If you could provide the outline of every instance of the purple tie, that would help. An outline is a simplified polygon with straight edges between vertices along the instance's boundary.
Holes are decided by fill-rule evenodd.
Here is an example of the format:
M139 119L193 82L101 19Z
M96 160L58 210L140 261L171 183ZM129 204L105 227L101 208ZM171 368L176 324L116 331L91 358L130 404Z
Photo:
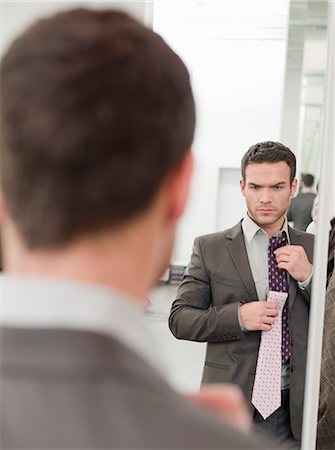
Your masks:
M269 239L268 256L269 280L269 289L273 291L288 292L288 283L286 270L279 268L275 258L274 251L278 248L287 245L287 239L285 234L282 236L275 236ZM290 360L291 352L288 319L288 301L286 301L282 313L282 363L286 363Z

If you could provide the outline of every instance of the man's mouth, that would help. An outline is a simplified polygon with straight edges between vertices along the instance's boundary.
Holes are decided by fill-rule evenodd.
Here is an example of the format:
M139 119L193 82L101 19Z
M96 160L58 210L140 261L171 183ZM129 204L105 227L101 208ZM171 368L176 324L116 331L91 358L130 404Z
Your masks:
M258 212L263 213L269 213L274 212L274 209L270 208L258 208Z

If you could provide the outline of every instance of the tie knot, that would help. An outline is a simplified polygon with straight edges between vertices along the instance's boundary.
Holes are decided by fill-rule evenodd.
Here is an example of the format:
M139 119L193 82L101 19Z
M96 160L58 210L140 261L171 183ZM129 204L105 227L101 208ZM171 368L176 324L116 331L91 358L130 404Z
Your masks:
M285 246L287 243L287 239L285 234L281 235L283 236L274 236L269 239L269 249L273 251L280 247Z

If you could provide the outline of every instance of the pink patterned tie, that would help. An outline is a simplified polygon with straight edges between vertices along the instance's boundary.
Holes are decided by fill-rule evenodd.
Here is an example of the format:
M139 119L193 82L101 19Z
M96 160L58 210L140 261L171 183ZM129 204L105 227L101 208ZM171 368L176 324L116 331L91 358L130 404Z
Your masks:
M282 310L288 296L288 292L268 291L267 301L271 301L276 303L278 311L278 315L270 331L263 331L261 337L261 341L259 349L257 364L252 397L251 402L265 420L275 411L281 406L281 371L282 363L281 358L282 314Z

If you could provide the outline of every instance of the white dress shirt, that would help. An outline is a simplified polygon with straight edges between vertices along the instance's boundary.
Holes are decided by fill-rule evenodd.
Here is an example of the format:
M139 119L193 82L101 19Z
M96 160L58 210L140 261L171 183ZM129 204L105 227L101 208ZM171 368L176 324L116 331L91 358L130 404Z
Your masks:
M49 278L21 276L16 276L3 273L0 277L0 325L8 327L39 328L47 328L51 329L60 328L101 333L117 339L143 359L163 377L165 372L161 354L155 345L155 341L145 320L144 311L132 300L125 294L113 289L102 287L98 285L56 278Z

